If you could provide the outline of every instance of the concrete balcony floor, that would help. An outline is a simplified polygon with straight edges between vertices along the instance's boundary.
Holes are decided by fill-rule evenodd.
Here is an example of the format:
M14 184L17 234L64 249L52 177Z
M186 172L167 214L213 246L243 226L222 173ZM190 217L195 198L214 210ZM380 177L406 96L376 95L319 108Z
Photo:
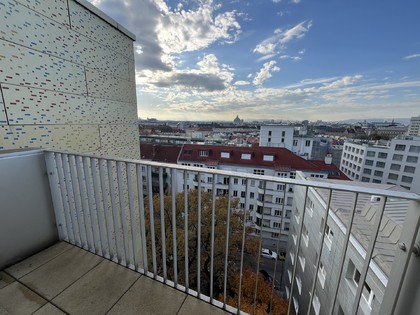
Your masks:
M113 314L213 314L219 315L228 313L209 304L124 267L84 250L64 242L60 242L0 272L0 315L11 314Z

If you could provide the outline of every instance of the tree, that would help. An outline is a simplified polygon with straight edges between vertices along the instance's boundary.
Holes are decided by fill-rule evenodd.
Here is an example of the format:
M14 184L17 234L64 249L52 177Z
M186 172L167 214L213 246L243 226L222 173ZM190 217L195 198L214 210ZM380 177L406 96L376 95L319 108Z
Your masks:
M242 311L252 314L254 313L254 305L255 307L255 314L265 314L270 313L270 304L271 306L271 314L286 315L288 308L288 302L280 297L276 292L272 292L272 283L265 281L263 276L260 272L258 275L258 288L256 298L254 304L255 282L257 278L257 274L249 268L245 268L243 272L241 294L241 303L240 307ZM236 289L233 295L228 296L227 300L227 304L236 307L238 306L238 301L239 287L234 286ZM233 278L233 283L239 283L239 273L236 273Z
M233 211L228 208L228 198L224 196L215 198L214 221L213 286L213 297L219 296L223 291L225 273L224 269L226 250L226 242L228 215L230 213L229 230L228 269L227 274L230 293L234 291L232 280L239 271L240 265L243 231L244 224L243 219L244 211ZM201 192L201 236L200 275L200 292L210 296L211 262L212 211L212 194L207 192ZM188 207L188 283L190 289L198 290L198 261L197 257L198 251L198 190L192 190L187 193ZM176 204L175 218L176 230L178 283L185 285L185 256L184 201L184 193L177 193L175 197ZM173 260L172 203L172 195L165 195L163 204L166 257L168 278L174 280L174 264ZM155 239L158 275L162 275L163 271L161 225L161 218L160 199L159 195L155 195L153 199ZM147 199L145 203L146 234L148 250L148 259L149 271L152 264L152 245L150 212ZM254 259L258 256L259 242L257 238L249 236L250 230L246 228L245 252L250 253ZM238 199L232 199L231 204L231 209L237 209Z

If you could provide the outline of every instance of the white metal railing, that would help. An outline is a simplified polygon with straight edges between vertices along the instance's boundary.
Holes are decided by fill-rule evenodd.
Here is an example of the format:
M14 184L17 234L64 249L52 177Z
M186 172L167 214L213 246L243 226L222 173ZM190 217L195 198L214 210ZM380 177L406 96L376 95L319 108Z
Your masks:
M329 215L332 191L353 192L356 196L345 236L345 244L349 244L358 194L383 196L361 272L359 283L364 283L372 258L373 251L387 199L396 198L413 201L399 242L404 244L406 251L398 254L390 277L391 281L385 292L381 314L392 314L396 306L419 227L419 196L411 193L376 189L339 183L309 181L304 179L293 179L217 170L140 160L106 158L83 154L72 154L56 151L45 151L46 161L60 239L64 240L119 263L233 313L239 313L244 297L244 273L246 268L251 268L258 274L261 268L268 268L267 262L259 254L266 241L250 232L246 223L246 211L231 209L236 199L233 195L232 183L234 178L245 179L245 206L251 204L249 196L251 179L260 182L260 187L266 194L267 184L292 184L295 188L295 196L299 186L304 192L300 223L305 221L307 193L315 188L321 188L329 191L329 199L326 203L326 219ZM223 245L216 234L222 230L216 216L218 199L216 179L217 174L228 178L227 191L226 217L223 222L224 228ZM282 283L279 291L275 284L278 276L286 282L284 263L277 259L272 264L271 301L282 292ZM298 263L294 263L291 282L287 287L288 297L288 313L292 310ZM320 253L315 266L307 311L310 315L321 258ZM191 209L192 202L187 187L189 180L187 174L194 174L189 178L197 185L196 208ZM237 294L231 297L232 277L231 270L233 265L237 266L239 276ZM211 187L211 209L203 208L204 187ZM262 283L255 280L252 312L256 312L259 303L258 290ZM294 257L299 257L303 223L297 232L297 243L292 252ZM352 314L357 314L363 285L359 285L353 304ZM258 251L252 255L246 252L245 243L257 239ZM339 280L333 291L332 304L328 312L332 315L340 284ZM232 231L234 214L242 223L240 234ZM278 253L281 234L281 221L274 247ZM341 278L346 250L340 256L339 273ZM322 253L327 220L324 221L321 245L318 252ZM195 271L191 269L191 251L196 254ZM264 233L264 211L258 216L261 220L260 233ZM211 183L202 183L203 175L213 177ZM202 282L209 273L208 287L204 287ZM284 201L287 195L285 189L280 192ZM286 212L283 202L281 208L282 218ZM177 212L180 206L182 210L181 222ZM191 235L189 228L194 225L195 235ZM207 266L204 260L209 255L211 260ZM253 214L257 210L256 199ZM202 224L210 224L209 230ZM239 253L232 253L238 247ZM231 307L228 301L235 301ZM204 235L203 228L209 233ZM194 280L189 275L194 273ZM184 262L178 257L183 256ZM222 256L223 263L219 263Z

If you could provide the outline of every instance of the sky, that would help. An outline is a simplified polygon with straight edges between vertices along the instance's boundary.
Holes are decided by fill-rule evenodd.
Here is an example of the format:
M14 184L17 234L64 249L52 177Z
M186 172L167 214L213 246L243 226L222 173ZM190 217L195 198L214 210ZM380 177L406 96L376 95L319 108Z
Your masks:
M349 119L388 118L403 118L420 115L420 0L395 1L387 0L255 0L249 1L183 0L179 1L149 0L89 0L96 6L136 35L135 51L138 116L143 119L154 118L161 120L233 120L237 115L246 121L261 119L288 120L313 120L336 121Z

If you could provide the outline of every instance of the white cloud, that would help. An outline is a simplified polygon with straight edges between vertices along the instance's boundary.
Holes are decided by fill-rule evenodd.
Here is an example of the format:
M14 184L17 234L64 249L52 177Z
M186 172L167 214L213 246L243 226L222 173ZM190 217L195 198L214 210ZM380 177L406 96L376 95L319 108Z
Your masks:
M281 55L279 58L284 60L285 59L290 59L296 61L300 60L303 58L299 56L282 55Z
M254 85L259 86L266 80L272 77L272 73L275 72L279 72L280 68L276 65L276 61L269 61L271 62L264 63L263 66L253 79L253 83Z
M406 56L405 55L404 59L409 60L410 59L419 58L420 56L420 54L414 54Z
M295 4L297 4L301 2L301 0L292 0L291 2Z
M232 85L239 86L249 85L251 83L248 81L243 80L239 80L237 81Z
M289 29L276 29L273 36L267 38L261 42L254 48L253 52L265 55L278 53L278 50L284 49L286 46L286 44L293 40L299 39L305 36L306 33L308 32L312 25L312 21L304 21L300 23Z
M272 0L274 4L275 3L279 3L283 0Z

